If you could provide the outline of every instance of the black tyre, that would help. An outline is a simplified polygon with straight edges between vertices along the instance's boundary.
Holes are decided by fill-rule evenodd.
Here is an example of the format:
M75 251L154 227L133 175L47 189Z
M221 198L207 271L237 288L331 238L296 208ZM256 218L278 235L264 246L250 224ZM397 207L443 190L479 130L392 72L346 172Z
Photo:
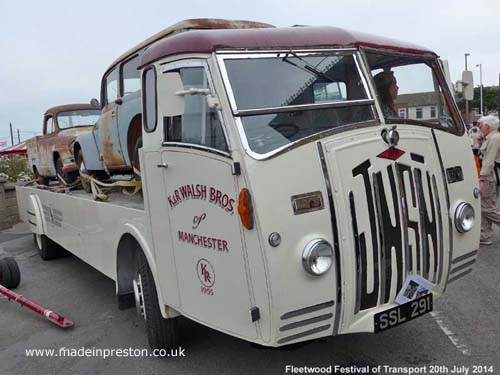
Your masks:
M134 176L136 180L137 181L141 181L141 173L140 175L141 170L139 156L139 149L142 148L143 143L142 140L142 136L140 136L137 140L134 147L132 162L132 166L134 169ZM136 172L138 171L139 173Z
M61 159L57 158L55 163L55 167L58 181L63 185L70 184L74 183L76 179L78 176L78 171L74 172L63 172L63 164Z
M6 284L1 284L8 288L13 289L19 286L21 279L20 270L16 261L12 257L8 257L3 259L3 261L6 265L9 270L10 274L10 280L6 280Z
M144 302L145 317L147 329L148 340L149 344L152 349L172 349L178 347L178 318L164 319L161 313L157 295L157 291L152 273L147 262L145 255L140 251L138 258L138 264L141 282L141 286Z
M83 156L83 152L84 151L80 150L78 152L77 159L79 170L78 170L80 177L81 183L83 188L87 193L91 193L91 184L84 178L83 174L89 175L93 177L95 176L86 169L84 160Z
M1 285L7 288L10 288L11 278L11 274L10 269L7 263L4 259L0 259L0 285Z
M45 261L54 259L58 257L60 247L55 242L51 240L45 235L33 234L35 243L37 247L40 257Z

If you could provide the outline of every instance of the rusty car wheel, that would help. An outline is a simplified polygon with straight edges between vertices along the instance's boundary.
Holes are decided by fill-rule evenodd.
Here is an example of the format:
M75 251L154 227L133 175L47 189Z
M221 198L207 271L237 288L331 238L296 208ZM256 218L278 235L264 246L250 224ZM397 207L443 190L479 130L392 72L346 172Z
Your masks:
M57 158L55 165L56 173L58 181L63 185L67 185L71 184L75 181L78 176L78 172L63 172L63 164L61 158Z
M36 167L33 167L33 172L36 183L40 185L45 185L45 186L49 185L49 179L50 178L39 175L38 171L37 171Z
M143 143L142 140L142 136L140 136L137 140L134 147L132 162L132 166L134 171L134 176L136 181L141 181L141 170L139 156L139 149L142 148Z
M89 181L88 182L84 176L85 175L89 175L87 176L96 177L92 173L87 170L85 164L82 151L81 148L78 152L77 160L79 168L78 172L79 172L81 183L83 188L87 193L91 193L92 189L91 190L91 185Z

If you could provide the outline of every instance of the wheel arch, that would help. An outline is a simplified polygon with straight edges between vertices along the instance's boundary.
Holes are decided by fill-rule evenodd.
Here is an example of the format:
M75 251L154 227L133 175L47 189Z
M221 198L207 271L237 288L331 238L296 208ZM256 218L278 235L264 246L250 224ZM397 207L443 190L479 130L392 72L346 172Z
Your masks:
M133 154L135 145L137 140L142 134L142 114L140 113L134 116L131 121L128 128L127 133L127 154L129 158L129 163L132 164Z
M157 270L152 251L147 244L147 242L137 229L131 225L127 224L125 230L118 241L116 256L116 293L120 301L120 296L130 295L133 291L133 281L138 273L137 259L139 252L143 253L152 272L157 292L158 299L160 306L165 306L160 287L157 275ZM167 318L165 311L162 307L161 312L164 318Z
M73 154L75 161L78 161L78 154L81 149L82 151L82 148L79 142L75 142L73 146Z
M58 151L53 151L53 158L54 168L57 160L58 159L60 158L60 155Z

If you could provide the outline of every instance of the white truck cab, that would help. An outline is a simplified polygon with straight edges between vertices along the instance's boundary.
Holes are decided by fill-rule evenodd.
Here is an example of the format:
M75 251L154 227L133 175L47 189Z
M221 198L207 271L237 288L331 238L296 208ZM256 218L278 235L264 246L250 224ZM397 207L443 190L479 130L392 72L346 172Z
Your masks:
M267 346L278 346L333 335L386 330L432 310L432 301L444 293L448 284L470 273L478 252L480 204L477 176L467 135L436 54L419 46L330 27L296 27L236 30L195 30L173 36L151 45L142 58L143 144L140 155L144 202L123 198L97 203L83 193L57 194L30 188L18 188L21 214L39 237L54 240L115 280L122 307L135 303L147 323L151 347L166 347L176 345L176 316L181 315L228 334ZM403 291L409 302L397 303L396 298L415 276L430 284L430 290L415 299Z

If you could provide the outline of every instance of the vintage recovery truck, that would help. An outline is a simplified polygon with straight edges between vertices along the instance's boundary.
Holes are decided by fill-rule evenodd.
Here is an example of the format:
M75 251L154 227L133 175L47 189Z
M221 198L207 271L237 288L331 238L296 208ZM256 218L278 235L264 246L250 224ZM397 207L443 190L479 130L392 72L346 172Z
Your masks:
M277 346L339 334L382 331L431 311L433 300L442 295L449 284L471 272L478 250L480 201L477 178L469 142L440 61L434 52L411 44L330 27L293 27L239 30L200 30L179 34L152 45L142 56L143 146L140 151L144 197L112 196L109 202L96 202L85 192L56 193L31 187L17 187L20 214L33 231L42 257L53 258L57 243L117 282L116 289L120 308L135 306L146 321L149 343L155 349L176 345L179 315L239 338L267 346ZM394 302L408 280L418 278L430 284L431 293L418 293L415 281L404 293L408 303ZM415 292L424 296L412 299Z

